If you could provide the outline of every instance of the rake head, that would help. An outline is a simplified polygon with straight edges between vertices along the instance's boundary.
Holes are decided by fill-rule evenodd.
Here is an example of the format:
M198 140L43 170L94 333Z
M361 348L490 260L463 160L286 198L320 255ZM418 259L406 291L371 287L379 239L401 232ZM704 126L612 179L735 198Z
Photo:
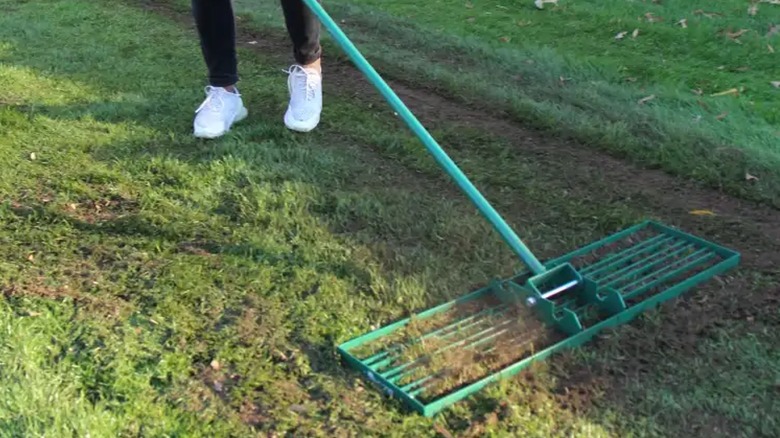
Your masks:
M497 380L513 375L556 352L581 345L604 329L624 324L640 314L737 265L740 259L739 253L654 222L645 222L546 263L546 273L536 276L524 273L499 281L463 297L353 339L338 347L343 358L391 395L425 416L431 416Z

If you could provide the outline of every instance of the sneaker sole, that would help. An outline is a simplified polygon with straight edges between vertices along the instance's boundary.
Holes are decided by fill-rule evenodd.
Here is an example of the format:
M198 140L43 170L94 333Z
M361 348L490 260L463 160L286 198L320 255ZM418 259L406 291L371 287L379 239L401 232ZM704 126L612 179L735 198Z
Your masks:
M291 119L291 115L289 111L285 114L284 121L287 128L293 131L306 133L311 131L315 129L319 124L320 120L320 116L317 116L313 121L307 122L298 122Z
M243 105L229 125L227 129L221 132L215 133L194 130L194 135L196 138L211 139L217 138L222 136L226 134L234 124L239 122L245 119L248 115L248 110Z

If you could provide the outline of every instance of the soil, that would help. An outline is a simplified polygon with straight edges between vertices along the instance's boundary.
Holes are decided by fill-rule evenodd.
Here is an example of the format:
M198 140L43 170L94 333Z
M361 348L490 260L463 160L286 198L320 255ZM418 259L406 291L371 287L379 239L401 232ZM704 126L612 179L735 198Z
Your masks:
M138 203L134 200L117 195L110 194L106 194L97 200L89 200L81 204L73 203L61 207L62 212L67 216L91 224L113 221L126 216L134 214L138 212Z
M402 376L395 384L403 386L418 382L418 386L413 387L408 390L424 389L415 397L423 403L429 403L442 396L530 356L537 350L548 346L564 338L564 336L546 327L525 306L509 305L504 312L497 312L481 318L471 318L454 327L458 322L484 311L501 305L500 300L493 295L486 295L427 318L411 320L407 325L387 336L382 337L351 352L355 356L364 359L381 352L389 353L384 360L390 359L386 365L376 371L385 374L396 367L405 367L397 371ZM421 382L426 376L431 378Z
M15 297L35 297L61 301L69 300L83 307L89 314L99 314L107 317L118 318L128 313L132 308L131 304L120 298L110 298L97 296L77 291L81 288L72 288L66 284L58 286L47 286L47 278L41 277L39 278L29 278L13 284L4 285L0 284L0 294L7 299Z
M681 297L678 303L667 306L663 327L651 336L628 336L627 350L660 349L691 350L699 340L699 335L724 320L737 319L776 325L777 321L767 315L780 301L780 269L780 212L770 207L733 197L695 182L670 175L658 170L643 168L569 140L550 137L485 108L471 106L441 95L422 84L414 84L385 77L388 83L426 127L433 128L446 122L484 130L503 137L515 144L518 160L531 159L538 165L540 174L557 175L573 196L625 204L647 212L665 223L738 251L743 255L739 271L761 274L774 279L774 290L756 286L751 275L730 275L712 281ZM384 100L350 62L337 54L335 60L325 53L323 60L330 92L359 97L364 104L373 103L376 108L383 108ZM276 31L250 31L243 27L239 18L238 42L244 48L257 51L265 57L278 57L280 65L289 61L290 46L286 34ZM137 0L139 5L163 14L195 31L189 14L163 3ZM617 376L592 371L603 376L590 376L586 379L571 378L561 383L570 393L582 394L576 389L586 387L592 380L607 376L612 382L610 393L620 393ZM622 364L628 369L643 369L642 355L631 355ZM713 210L715 216L690 214L694 210ZM519 218L518 212L507 211L507 219ZM579 395L575 404L583 404Z

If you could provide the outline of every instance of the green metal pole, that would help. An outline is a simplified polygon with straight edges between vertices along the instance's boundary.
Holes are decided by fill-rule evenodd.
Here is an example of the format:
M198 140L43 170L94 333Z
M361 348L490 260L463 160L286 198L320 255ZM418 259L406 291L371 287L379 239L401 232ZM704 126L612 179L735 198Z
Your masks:
M356 65L368 78L421 141L435 159L466 194L482 214L492 225L510 247L526 264L536 275L546 272L545 268L526 246L498 213L487 201L423 126L359 51L329 15L316 0L303 0Z

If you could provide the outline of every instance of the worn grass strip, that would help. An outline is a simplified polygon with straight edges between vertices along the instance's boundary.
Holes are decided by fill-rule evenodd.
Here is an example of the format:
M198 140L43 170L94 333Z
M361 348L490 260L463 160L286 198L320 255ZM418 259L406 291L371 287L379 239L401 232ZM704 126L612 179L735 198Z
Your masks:
M749 199L762 201L777 207L780 191L780 136L775 113L777 94L770 83L774 54L759 54L773 39L762 34L770 24L770 11L748 24L751 31L736 44L726 36L711 35L715 30L744 24L737 21L711 20L699 15L691 19L691 26L705 26L688 38L673 39L674 23L637 23L639 27L655 26L639 39L618 44L611 34L579 46L585 28L625 26L634 21L635 6L599 5L595 16L590 16L591 5L568 6L553 19L534 19L536 31L528 34L522 25L512 30L510 43L497 44L485 27L532 13L519 6L511 12L490 2L466 10L468 14L483 14L483 26L462 28L457 20L462 10L435 2L422 8L418 4L378 5L370 2L346 3L336 1L328 3L328 10L340 21L346 32L386 76L432 89L467 103L507 113L518 121L626 158L647 167L658 167ZM284 30L277 4L245 0L235 3L238 11L259 25ZM672 52L654 69L649 68L648 51L672 45ZM552 27L569 28L562 23L583 27L560 39ZM740 97L711 95L734 87L747 87ZM711 51L725 46L723 56L733 59L709 58ZM750 71L744 72L735 63L749 56ZM339 49L330 44L327 51L336 57ZM626 80L642 79L641 85ZM701 97L690 90L701 90Z

